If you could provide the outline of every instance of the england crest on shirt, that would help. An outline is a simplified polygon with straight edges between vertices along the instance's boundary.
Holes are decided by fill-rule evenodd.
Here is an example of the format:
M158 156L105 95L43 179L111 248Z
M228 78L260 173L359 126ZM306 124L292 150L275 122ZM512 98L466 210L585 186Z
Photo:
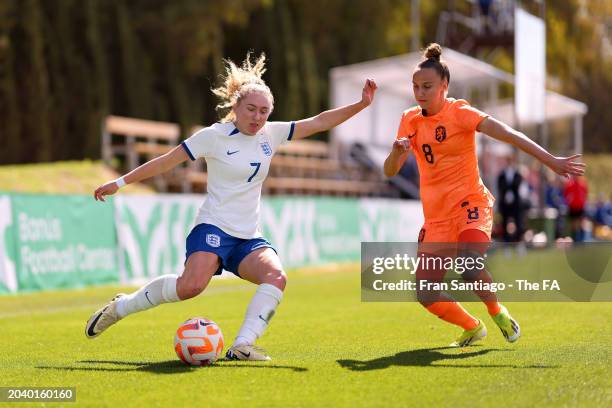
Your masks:
M262 142L261 141L260 145L263 152L266 156L271 156L272 154L272 150L271 146L267 140Z

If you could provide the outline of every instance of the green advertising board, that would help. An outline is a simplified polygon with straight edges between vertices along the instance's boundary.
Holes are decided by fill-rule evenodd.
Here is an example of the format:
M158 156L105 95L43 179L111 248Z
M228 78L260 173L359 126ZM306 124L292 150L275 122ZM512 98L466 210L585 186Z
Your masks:
M263 234L276 248L285 268L359 260L362 241L392 240L416 240L423 220L419 202L393 200L320 197L267 197L262 200L260 222ZM194 225L196 214L205 197L200 195L129 196L125 195L116 198L116 219L120 253L121 283L138 283L163 274L181 273L185 259L185 240Z
M26 291L47 289L70 288L109 283L118 281L118 274L116 250L117 245L113 215L114 210L112 200L104 203L94 201L90 196L64 195L41 195L11 194L10 199L12 210L12 225L8 229L14 244L13 249L18 291Z
M78 287L108 283L139 284L159 275L182 273L185 257L185 240L194 225L197 211L205 199L204 195L118 195L104 203L94 201L90 196L9 194L0 194L0 293ZM392 241L415 241L423 219L419 201L340 198L324 197L267 197L262 200L260 222L263 234L276 248L285 268L289 268L359 260L361 242Z
M148 280L153 277L165 274L177 274L182 272L185 253L185 241L189 231L194 227L195 216L204 196L185 195L127 196L118 195L115 201L116 209L115 221L117 230L120 259L119 271L121 283L136 283Z
M11 198L9 194L0 194L0 294L11 293L17 291L17 280L15 258L15 253L16 249L15 244L12 211Z
M285 267L297 267L307 265L355 260L359 258L360 244L359 208L355 199L314 197L310 198L295 197L269 198L264 200L261 207L261 223L263 234L276 248Z

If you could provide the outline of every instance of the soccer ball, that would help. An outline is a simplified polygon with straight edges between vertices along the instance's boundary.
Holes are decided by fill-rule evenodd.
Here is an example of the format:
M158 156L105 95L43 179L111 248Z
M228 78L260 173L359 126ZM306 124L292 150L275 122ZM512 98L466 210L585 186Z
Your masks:
M208 319L198 317L189 319L180 325L174 337L174 348L178 357L187 364L195 366L200 366L209 365L215 362L222 353L224 345L221 329L212 321Z

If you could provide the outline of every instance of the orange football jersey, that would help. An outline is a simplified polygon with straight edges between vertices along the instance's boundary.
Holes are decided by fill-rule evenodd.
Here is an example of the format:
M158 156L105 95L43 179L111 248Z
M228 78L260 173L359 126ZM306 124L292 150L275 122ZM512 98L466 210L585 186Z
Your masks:
M469 206L479 206L492 207L495 199L482 182L479 174L475 138L476 128L488 115L471 106L467 101L447 98L441 111L434 115L425 116L421 108L417 106L407 110L403 113L397 135L397 139L408 138L415 154L420 176L420 193L426 222L444 220L454 217L461 209L462 203L469 202Z

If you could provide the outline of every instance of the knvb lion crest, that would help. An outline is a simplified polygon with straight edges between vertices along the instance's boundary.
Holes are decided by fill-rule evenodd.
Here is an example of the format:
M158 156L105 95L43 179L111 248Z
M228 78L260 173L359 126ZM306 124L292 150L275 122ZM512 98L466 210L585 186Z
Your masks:
M271 156L272 154L272 149L268 141L263 141L265 142L260 143L260 145L264 154L267 156Z
M442 142L446 139L446 130L444 126L438 126L435 130L435 139L439 142L441 143Z

